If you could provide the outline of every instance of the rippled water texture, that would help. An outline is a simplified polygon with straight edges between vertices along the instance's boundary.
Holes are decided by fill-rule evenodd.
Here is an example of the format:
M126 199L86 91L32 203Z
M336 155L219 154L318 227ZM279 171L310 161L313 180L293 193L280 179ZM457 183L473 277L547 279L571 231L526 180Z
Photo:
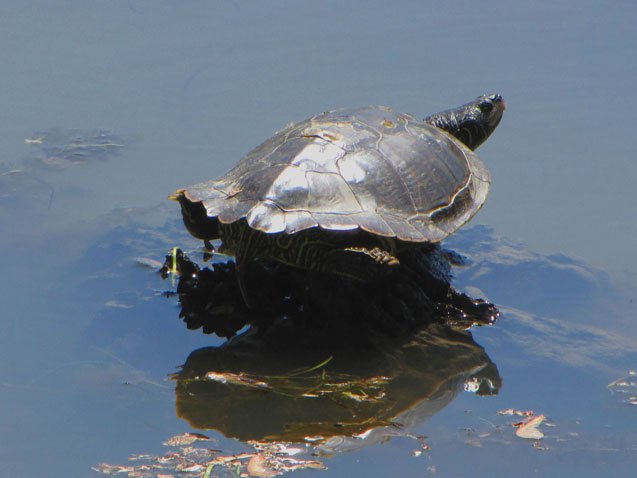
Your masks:
M239 440L289 433L275 428L292 421L302 431L307 415L302 400L282 401L310 383L276 383L279 399L264 403L245 395L248 414L232 419L239 398L220 396L214 406L201 397L216 391L189 382L192 374L223 358L222 339L185 328L170 280L163 281L156 272L168 249L178 245L200 262L199 244L183 230L177 205L165 199L175 189L220 175L250 149L287 124L333 108L380 104L421 117L495 91L503 95L508 107L500 127L478 153L494 175L490 199L471 224L445 244L469 260L454 271L458 288L496 303L503 315L495 326L454 333L428 329L408 344L392 343L392 354L368 355L388 377L399 377L389 387L376 372L334 362L330 365L348 400L363 403L356 413L372 421L375 432L352 428L296 457L316 461L303 476L632 476L637 458L637 364L637 268L634 184L637 173L632 136L635 106L637 8L630 2L487 3L238 1L27 2L7 0L0 7L2 53L0 147L0 247L3 252L2 329L0 339L0 476L97 477L100 464L139 466L171 452L186 453L184 441L163 442L184 432L203 433L212 440L197 442L199 460L236 453L256 477L264 464L250 457L256 448ZM520 438L512 424L526 419L507 410L545 415L539 440ZM208 378L246 387L245 367ZM344 420L329 401L324 408L309 408L326 422ZM289 366L309 373L327 357L316 356ZM375 409L383 393L396 398L395 410ZM249 391L270 386L256 370ZM287 450L261 449L261 455L281 459ZM230 476L221 464L209 476ZM281 364L263 361L271 376ZM204 468L184 476L203 476ZM129 455L149 455L129 462Z

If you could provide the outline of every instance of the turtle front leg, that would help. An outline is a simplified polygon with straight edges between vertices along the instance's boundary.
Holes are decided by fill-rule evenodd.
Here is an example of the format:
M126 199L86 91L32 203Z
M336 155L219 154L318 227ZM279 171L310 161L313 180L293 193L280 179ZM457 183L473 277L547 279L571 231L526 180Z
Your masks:
M395 267L399 265L400 261L396 257L392 255L388 252L378 247L375 247L370 249L362 247L349 247L344 250L349 251L365 254L379 264L389 267Z
M326 252L321 259L322 270L326 272L332 273L359 281L366 282L385 275L401 263L398 259L387 251L377 247L370 248L360 247L349 247L341 249L337 249Z

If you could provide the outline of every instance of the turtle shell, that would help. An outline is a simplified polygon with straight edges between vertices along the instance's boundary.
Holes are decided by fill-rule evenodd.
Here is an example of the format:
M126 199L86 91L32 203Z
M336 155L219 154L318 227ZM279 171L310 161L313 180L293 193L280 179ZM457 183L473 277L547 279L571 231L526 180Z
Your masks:
M380 105L354 109L345 109L327 112L285 128L253 150L232 169L222 177L187 188L182 192L188 201L202 203L208 216L227 224L245 218L251 228L267 233L294 233L317 226L327 230L348 230L361 229L372 234L413 242L437 242L452 233L473 217L486 200L490 184L489 172L478 156L453 136L408 114L400 114Z

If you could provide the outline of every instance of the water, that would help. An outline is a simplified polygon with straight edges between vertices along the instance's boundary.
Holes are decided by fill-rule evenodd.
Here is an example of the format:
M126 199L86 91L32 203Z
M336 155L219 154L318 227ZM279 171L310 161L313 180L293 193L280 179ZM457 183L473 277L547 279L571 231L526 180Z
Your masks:
M124 464L130 454L167 452L163 440L192 428L175 414L174 382L168 379L195 349L221 342L182 326L175 301L160 294L171 286L135 262L137 256L159 260L170 246L197 247L178 225L178 209L164 198L175 189L222 173L248 150L285 124L334 107L383 103L421 117L496 90L506 98L508 109L498 131L479 151L495 178L490 199L466 231L448 243L474 261L457 272L458 286L476 289L500 306L505 315L495 327L473 330L473 337L497 366L504 384L495 398L462 392L427 420L413 425L432 449L412 457L417 442L400 436L326 459L327 471L307 471L305 475L452 476L630 475L637 460L636 409L606 385L636 368L637 329L633 307L637 296L637 256L633 249L637 216L631 200L637 171L632 144L637 9L631 2L552 2L541 5L498 2L427 4L420 2L188 2L6 2L0 6L0 37L3 45L0 96L5 121L0 124L1 173L0 182L3 264L3 332L0 336L0 476L98 476L90 468L102 462ZM84 163L62 165L38 143L38 133L53 131L65 138L102 132L121 147L92 150ZM496 413L505 408L532 409L547 416L554 427L543 426L545 451L513 435L510 418ZM246 447L215 432L206 432L218 440L213 446L229 453Z

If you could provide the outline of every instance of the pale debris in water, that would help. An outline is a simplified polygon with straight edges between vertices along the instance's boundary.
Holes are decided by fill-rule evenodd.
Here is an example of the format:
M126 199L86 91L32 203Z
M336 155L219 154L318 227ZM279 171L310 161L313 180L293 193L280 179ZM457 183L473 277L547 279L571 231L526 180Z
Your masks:
M282 442L273 442L265 441L249 440L247 443L252 446L256 450L272 454L292 456L299 454L305 451L304 448L296 447L292 446L288 443Z
M300 460L289 458L281 457L267 453L261 453L252 457L247 464L247 470L248 476L267 478L281 475L287 472L295 471L301 469L326 469L325 465L320 462L312 460Z
M208 436L202 434L196 433L189 433L187 432L182 434L174 436L170 438L163 443L164 445L173 447L178 446L182 446L189 445L197 441L201 441L210 440Z
M292 458L292 456L307 452L309 449L282 442L248 442L255 450L251 453L242 453L225 456L218 455L222 451L188 445L191 443L211 439L207 436L196 433L185 433L171 438L163 444L174 448L171 452L161 456L149 455L132 455L130 461L138 462L133 466L122 466L103 464L96 466L94 470L105 475L118 475L122 474L131 478L166 478L180 476L195 476L199 478L210 478L218 475L219 470L225 477L227 472L235 476L271 477L302 469L326 469L325 465L318 461Z
M513 424L513 426L517 427L516 434L519 438L538 440L544 437L543 432L538 429L538 426L547 418L543 415L537 415L530 418L522 422L517 424Z
M287 472L303 469L325 469L326 467L320 462L313 460L307 460L291 458L291 456L296 455L305 451L304 448L294 447L287 443L277 442L269 442L252 441L247 442L259 452L251 458L247 466L247 471L249 476L265 477L277 476Z
M267 383L250 377L242 373L237 374L226 372L209 372L204 376L210 380L225 384L229 384L245 386L263 389L270 389L271 387Z
M277 453L282 454L289 456L294 456L303 452L304 451L302 448L294 447L289 446L285 444L276 444L277 446Z
M630 370L627 375L619 378L610 383L607 387L614 393L624 394L624 396L630 393L630 396L622 401L632 405L637 405L637 396L634 395L637 390L637 380L634 378L637 377L637 371L633 370Z
M85 163L89 161L107 159L115 155L125 146L121 140L108 131L98 130L58 129L54 128L35 133L31 137L24 139L25 143L31 145L34 151L29 160L43 165L58 168L63 168L75 164Z
M357 393L345 391L346 392L342 392L342 396L360 403L361 402L367 402L372 403L377 402L381 400L385 397L385 394L381 392L376 396L371 396L363 392L361 393Z
M206 467L200 464L184 465L179 464L176 468L179 472L180 471L191 473L195 473L204 472L206 469Z
M272 470L272 466L264 456L259 454L252 457L249 461L247 465L247 471L249 476L262 477L272 477L281 474L273 469Z
M126 466L112 465L103 463L91 468L98 473L110 475L125 473L131 473L135 472L135 466Z
M322 463L318 461L314 460L299 460L291 458L279 458L279 467L283 472L287 472L294 471L302 469L315 469L324 470L328 468Z
M526 410L526 411L509 408L510 409L504 409L497 412L500 415L510 415L527 416L527 417L535 415L535 413L534 412L530 410Z
M357 434L351 435L355 438L360 439L364 439L368 437L374 430L375 429L369 429L365 431Z

